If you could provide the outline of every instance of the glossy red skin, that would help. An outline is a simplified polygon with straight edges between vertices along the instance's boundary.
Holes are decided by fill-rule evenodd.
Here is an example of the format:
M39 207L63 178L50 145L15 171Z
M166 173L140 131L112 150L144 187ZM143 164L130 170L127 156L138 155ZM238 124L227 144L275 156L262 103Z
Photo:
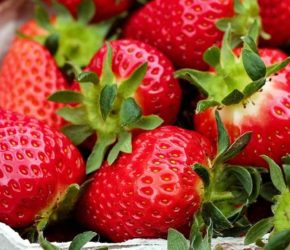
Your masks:
M93 181L80 201L78 208L78 220L89 228L114 241L119 242L134 238L151 238L166 237L169 228L184 229L189 227L193 216L199 208L202 201L203 185L199 176L193 171L192 166L196 163L207 164L208 157L212 155L212 148L208 139L195 132L172 126L164 126L149 132L145 132L134 139L132 154L124 154L110 167L106 162L93 177Z
M271 40L263 40L262 42L264 45L276 47L274 46L280 46L289 44L290 40L290 26L289 22L290 10L289 5L290 7L290 0L258 0L260 8L260 15L262 19L263 29L271 36Z
M121 13L125 11L130 7L133 2L133 0L119 0L119 3L115 3L118 1L114 0L94 0L95 5L96 9L96 11L93 21L98 22L103 20L108 19ZM57 1L67 7L74 16L76 16L77 12L77 7L81 2L83 0L59 0ZM51 0L44 0L47 2L51 2Z
M85 174L85 164L79 152L65 136L41 122L9 111L0 110L0 135L1 139L0 144L0 221L5 223L15 228L28 226L32 224L40 213L48 209L56 203L57 199L61 197L69 185L75 183L80 183L84 180Z
M157 48L170 58L173 63L179 68L187 67L201 70L205 70L209 67L203 60L203 54L205 50L215 44L220 42L223 34L215 27L215 22L221 18L225 17L229 17L233 15L233 0L157 0L150 2L134 14L129 20L124 29L124 37L136 39L143 41Z
M258 92L250 98L250 101L244 109L243 104L233 106L223 107L220 111L221 118L228 131L232 141L242 134L248 131L252 131L252 138L250 142L243 152L232 160L231 163L243 165L247 165L267 168L267 164L260 156L264 154L270 157L280 165L282 157L290 152L290 85L289 81L290 77L290 66L288 65L284 70L280 71L278 75L270 77L272 81L267 81L262 92ZM217 138L217 134L214 113L215 109L211 108L203 112L194 116L195 129L209 138L215 143ZM264 62L269 65L282 60L288 57L284 53L276 49L260 49L259 51Z
M16 39L12 44L2 63L0 70L0 108L7 109L20 113L34 117L45 122L49 125L59 129L64 124L64 120L61 117L57 116L56 112L62 105L48 101L47 99L50 95L58 90L67 89L69 86L58 67L54 59L48 50L41 45L33 41L26 39ZM30 30L32 33L37 31Z
M179 110L181 101L181 91L178 80L173 77L174 72L174 68L172 64L164 55L154 48L146 44L139 41L129 40L116 40L111 43L113 54L113 60L112 69L117 79L117 81L126 79L142 64L146 62L148 63L148 67L147 72L141 84L137 90L135 96L135 98L141 107L144 115L156 114L163 118L165 124L171 124L175 122L177 114ZM100 49L92 59L90 63L87 67L87 70L94 71L100 76L102 72L102 66L107 49L106 45Z

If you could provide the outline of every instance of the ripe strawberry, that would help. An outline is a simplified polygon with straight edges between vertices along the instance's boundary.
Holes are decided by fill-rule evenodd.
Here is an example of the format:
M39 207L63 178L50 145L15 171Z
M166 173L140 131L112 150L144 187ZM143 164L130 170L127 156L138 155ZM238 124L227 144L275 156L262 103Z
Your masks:
M165 124L172 124L176 121L176 117L180 107L181 97L181 90L178 81L173 78L174 69L171 62L161 53L153 47L139 41L129 40L117 40L111 42L113 55L112 70L114 74L116 82L121 82L126 79L142 64L146 62L149 64L145 75L139 87L135 92L134 97L141 108L144 115L157 114L163 119ZM86 68L88 70L97 73L98 77L102 75L102 71L104 59L107 52L107 46L103 46L94 56L89 64Z
M290 31L288 22L288 18L290 14L290 7L289 9L290 1L288 0L281 1L279 0L258 0L260 8L260 15L262 19L263 28L270 36L271 34L271 39L262 41L264 44L270 46L276 46L287 45L290 41Z
M93 0L96 10L96 12L93 18L93 21L98 22L103 20L108 19L121 13L127 10L133 2L132 0L118 0L120 1L114 0ZM77 8L83 0L59 0L57 1L67 7L74 16L78 15L77 14ZM50 0L44 0L49 3L52 1Z
M66 191L71 184L83 182L85 171L84 163L80 154L65 136L53 129L33 118L31 118L8 111L0 110L0 133L1 139L0 146L1 150L0 165L0 221L17 228L27 226L48 216L53 209L63 197Z
M49 125L59 129L64 124L64 120L56 114L56 110L62 106L47 100L48 96L57 90L69 88L69 85L57 66L53 57L43 46L33 41L26 39L18 39L13 42L9 51L3 61L0 71L0 107L31 116L44 121Z
M123 154L111 167L106 163L94 174L92 182L79 202L77 214L81 223L114 241L122 241L133 238L156 238L166 236L168 228L184 229L189 229L193 216L199 208L203 199L204 187L202 181L192 168L195 163L202 163L207 165L208 159L212 154L212 147L206 138L193 131L189 131L173 126L164 126L149 132L144 133L135 138L133 145L133 152L129 154Z
M70 137L75 144L79 144L92 135L96 135L97 141L90 158L88 160L88 172L92 172L100 166L107 151L110 145L115 145L110 150L108 157L110 165L114 161L120 151L129 153L131 150L131 131L136 129L149 130L156 128L163 122L157 115L164 119L164 124L169 124L175 122L177 114L179 110L181 99L181 92L179 84L177 80L173 78L174 69L171 63L164 55L154 48L146 44L139 41L129 40L118 40L110 42L109 47L105 46L97 52L86 69L87 71L79 75L80 86L76 83L73 88L82 92L61 91L51 96L50 100L67 103L71 102L75 103L77 98L79 104L73 108L70 106L61 109L58 113L68 121L73 124L64 128L64 132Z
M196 68L201 70L207 68L207 64L203 61L202 56L205 50L214 44L218 43L222 38L222 32L217 29L215 25L216 21L225 17L231 17L233 14L233 0L210 0L206 1L200 0L155 0L147 4L130 18L124 29L124 37L138 39L154 46L167 55L174 63L178 67L185 67Z
M260 58L252 40L249 36L245 38L244 48L238 57L229 49L229 29L225 36L221 51L215 47L208 50L205 56L209 64L216 68L216 72L202 72L191 70L182 70L177 73L178 76L188 79L197 84L202 91L208 98L200 102L197 108L198 113L194 116L195 129L214 141L217 139L217 133L214 116L215 110L219 110L223 121L230 135L232 141L247 131L251 131L253 135L250 143L240 155L231 161L236 164L255 166L266 166L265 162L259 156L263 154L268 155L276 161L281 163L281 157L289 152L290 142L289 122L290 88L289 80L290 74L290 67L281 70L289 61L284 53L275 49L259 49ZM264 63L269 66L266 70Z

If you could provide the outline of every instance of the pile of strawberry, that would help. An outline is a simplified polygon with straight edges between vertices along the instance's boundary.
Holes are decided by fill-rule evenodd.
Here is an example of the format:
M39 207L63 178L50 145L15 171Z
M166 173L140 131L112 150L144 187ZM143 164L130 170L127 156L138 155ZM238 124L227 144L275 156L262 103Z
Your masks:
M45 238L54 240L62 238L54 234L61 228L70 229L69 236L75 236L69 249L78 249L98 235L104 241L120 242L135 238L168 238L168 250L211 249L211 237L245 236L245 244L255 243L267 250L281 250L290 248L290 69L287 49L290 42L290 31L288 23L290 0L158 0L144 1L122 0L68 0L48 1L36 1L34 18L20 27L1 65L0 76L0 221L12 227L32 241L38 241L44 249L58 249ZM270 236L267 242L261 239L269 232Z

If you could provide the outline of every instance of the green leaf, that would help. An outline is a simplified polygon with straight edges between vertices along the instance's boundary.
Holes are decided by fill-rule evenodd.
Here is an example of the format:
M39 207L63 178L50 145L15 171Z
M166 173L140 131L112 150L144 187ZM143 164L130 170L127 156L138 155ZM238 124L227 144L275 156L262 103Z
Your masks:
M285 191L287 187L286 186L283 174L281 169L278 164L277 164L269 157L265 155L263 155L262 158L269 164L269 168L270 172L271 180L276 189L283 193L284 189Z
M116 139L116 135L108 134L98 134L97 137L97 141L87 161L86 172L88 174L90 174L95 171L99 169L102 164L104 160L105 155L110 145L114 143Z
M112 60L113 54L111 45L108 42L107 44L107 50L106 54L104 58L102 71L102 75L100 81L101 86L112 84L114 81L114 75L112 69Z
M119 94L126 98L133 96L137 89L140 85L142 82L147 71L148 64L147 63L143 63L145 64L140 65L131 75L127 80L123 81L119 87Z
M88 125L67 125L62 128L62 132L71 140L74 145L79 145L82 143L93 134L94 130Z
M285 177L286 184L290 189L290 165L286 164L284 164L283 167L283 169Z
M203 204L202 211L203 218L204 218L206 222L207 220L211 219L213 223L215 229L220 230L224 230L230 228L234 227L233 226L231 223L225 216L218 207L217 207L211 202L207 202Z
M242 52L242 58L244 67L249 77L254 81L256 81L266 76L266 67L260 56L251 50L247 49L243 49Z
M84 23L82 24L87 24L91 21L95 14L96 10L95 5L93 1L94 0L82 0L80 4L77 7L77 19L78 21Z
M106 120L107 117L110 112L112 111L113 105L116 99L117 95L118 88L116 84L111 84L113 85L105 85L101 91L100 100L100 107L103 119Z
M81 72L77 77L77 81L83 83L89 82L95 84L95 85L99 83L99 79L98 75L94 72L88 71L84 71L86 72Z
M221 157L221 161L224 162L229 160L233 158L242 152L245 147L247 146L251 139L252 133L250 132L246 132L235 140L233 144L227 148L227 150L219 157Z
M235 88L232 92L225 97L224 98L222 101L223 104L228 106L231 105L240 103L244 98L244 94L238 90L236 89Z
M264 78L262 78L249 84L244 88L243 92L246 98L247 97L248 97L255 93L259 90L265 85L266 81L266 79Z
M215 117L217 126L218 134L218 154L221 154L225 152L228 148L230 144L230 141L229 136L222 122L220 115L218 111L215 111Z
M59 46L59 35L60 34L54 33L50 35L46 38L44 45L49 51L53 56L57 53Z
M189 244L185 237L180 233L174 229L170 229L168 230L167 243L167 249L170 250L189 250Z
M53 94L50 96L49 96L48 100L55 102L62 103L80 103L83 101L84 97L81 93L67 90L63 90L65 91L58 91Z
M126 131L122 131L119 135L118 137L118 141L113 147L110 152L108 156L108 161L109 165L112 165L114 163L118 156L120 152L129 153L133 152L132 151L132 134Z
M266 183L265 183L261 186L260 195L266 200L273 203L274 201L274 197L278 195L279 195L280 192L275 188L272 182L268 182Z
M280 70L284 68L288 65L290 61L290 57L287 57L286 59L281 62L276 63L268 67L267 66L267 71L266 76L268 77L274 74L279 72Z
M35 9L35 18L38 25L48 31L53 30L53 28L50 22L50 20L48 12L43 8L39 5L37 5Z
M163 119L156 115L150 115L148 116L142 116L137 122L133 123L130 127L132 128L136 128L146 130L152 130L158 127L164 122Z
M253 186L251 174L248 171L248 170L243 167L235 166L234 167L230 167L226 169L227 172L235 176L240 183L243 187L247 194L249 195L251 194L253 190Z
M85 107L81 106L79 107L64 107L58 110L57 113L59 115L69 122L78 125L84 125L88 124L87 113Z
M61 250L61 249L55 246L44 238L43 233L44 232L40 232L39 235L39 236L38 240L41 247L45 250Z
M220 103L216 101L212 100L201 100L203 101L199 101L197 105L196 112L198 113L202 112L211 107L215 107L220 105Z
M271 236L268 243L265 247L265 250L287 250L289 249L290 241L290 229L289 229L282 231Z
M123 127L134 124L141 118L142 114L142 112L140 108L134 99L130 97L123 101L120 111L120 118L121 126Z
M202 179L205 186L206 187L208 187L210 183L210 175L208 169L202 165L197 163L197 164L194 165L193 169L200 177Z
M213 46L206 50L203 56L204 61L211 66L214 67L218 66L220 61L220 50L217 46Z
M74 238L71 243L69 247L69 250L81 250L85 244L92 240L96 235L97 237L97 233L91 231L87 231L87 232L82 233L74 237Z
M244 241L245 244L248 245L253 243L260 239L266 234L273 228L273 217L269 217L271 218L266 218L261 220L258 222L253 226L250 229L246 235L246 237Z

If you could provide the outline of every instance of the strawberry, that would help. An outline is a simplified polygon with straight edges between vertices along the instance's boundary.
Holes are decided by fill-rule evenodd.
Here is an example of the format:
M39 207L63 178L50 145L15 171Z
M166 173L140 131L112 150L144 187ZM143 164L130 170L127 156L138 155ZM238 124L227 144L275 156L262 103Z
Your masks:
M115 16L127 10L133 2L132 0L118 0L120 1L114 0L93 0L96 10L96 12L93 18L93 22L98 22ZM59 0L57 1L67 7L74 16L76 16L78 7L83 0ZM49 3L52 1L50 0L44 0Z
M268 40L263 40L263 44L270 46L278 46L287 45L290 41L290 31L288 23L288 17L290 14L290 8L289 10L290 0L279 1L281 0L258 0L260 8L260 15L262 19L263 29L272 37Z
M213 148L208 139L196 132L172 126L163 126L151 131L140 134L133 141L133 149L131 154L123 154L110 167L107 162L93 175L92 181L78 203L76 214L80 222L89 228L98 232L114 241L122 241L133 238L154 238L165 237L169 228L175 228L188 235L193 215L198 220L198 224L203 220L202 226L206 225L212 228L221 235L227 229L232 230L240 226L239 221L242 217L245 205L252 203L259 193L260 179L258 172L254 169L246 169L238 166L224 165L224 161L238 154L246 145L250 138L250 133L246 133L230 146L228 137L217 113L217 119L220 137L216 156L213 160L214 153Z
M59 114L73 125L64 128L64 132L68 135L75 144L79 144L92 135L96 135L97 141L90 158L88 160L88 173L96 170L101 164L106 152L110 149L109 160L110 165L115 160L119 152L131 152L131 132L137 129L150 130L160 125L162 121L157 115L164 119L164 124L169 124L175 122L177 114L179 110L181 99L181 93L179 82L173 78L174 69L171 63L164 55L154 48L146 44L139 41L129 40L116 40L99 50L88 65L85 72L81 73L79 76L80 85L76 84L72 87L78 91L60 91L51 96L50 100L58 102L73 103L77 100L79 104L74 108L70 105L58 111ZM115 146L113 148L109 148L110 144Z
M265 163L259 156L263 154L267 154L277 162L281 162L281 157L289 151L290 134L288 130L290 117L288 112L290 87L289 81L290 67L282 68L288 64L289 60L284 53L276 49L261 49L258 51L252 38L248 36L244 39L244 48L240 51L235 52L241 56L235 55L229 45L230 43L229 28L224 38L224 40L222 48L213 47L206 52L204 56L208 63L215 68L215 72L203 72L192 70L181 70L175 75L189 80L198 86L207 99L200 101L197 107L197 113L194 117L195 129L208 137L215 142L217 138L217 133L214 116L215 110L219 110L224 124L229 132L232 141L242 134L246 131L250 131L253 133L252 140L241 154L230 162L237 164L266 167Z
M190 166L196 163L207 164L208 158L212 153L212 147L206 138L194 132L171 126L166 126L141 134L133 141L133 150L131 154L123 154L111 167L106 163L93 177L93 181L86 191L84 196L80 200L77 214L80 222L114 241L122 241L133 238L156 238L165 236L169 228L188 229L193 216L200 207L204 191L204 187L201 179Z
M43 46L33 41L26 39L18 39L13 42L9 51L3 61L0 73L0 107L31 116L44 121L49 125L59 129L64 124L64 120L56 114L56 110L62 106L47 100L48 96L54 92L61 89L68 89L69 85L65 78L64 78L53 57Z
M207 64L202 60L202 56L205 50L222 39L222 33L215 26L216 21L222 18L231 17L233 14L233 0L210 0L206 1L200 0L155 0L148 3L131 17L124 28L124 36L127 38L132 38L141 40L156 47L166 54L174 63L178 67L185 67L196 68L201 70L207 68Z
M54 207L59 205L60 201L63 197L71 184L83 182L85 171L84 163L80 154L77 150L65 136L38 120L4 110L0 110L0 131L1 139L0 146L1 150L0 165L0 221L16 228L23 227L30 225L37 221L42 221L51 214Z

